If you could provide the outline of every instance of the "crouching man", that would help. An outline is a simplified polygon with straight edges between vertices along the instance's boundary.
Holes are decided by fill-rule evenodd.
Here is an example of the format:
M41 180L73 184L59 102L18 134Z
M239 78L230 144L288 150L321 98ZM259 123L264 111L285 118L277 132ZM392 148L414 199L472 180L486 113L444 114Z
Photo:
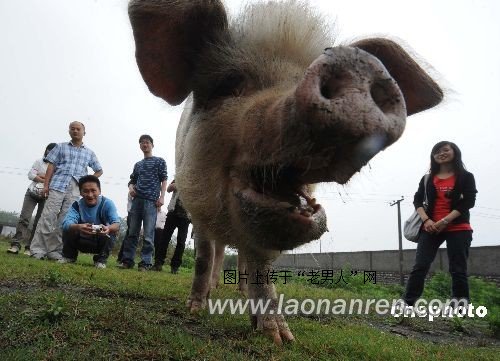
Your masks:
M96 268L106 268L106 263L112 249L119 230L120 221L114 203L109 199L101 196L101 191L100 182L98 178L92 175L83 176L79 181L79 188L82 198L72 204L62 224L63 230L63 259L58 262L63 263L74 263L78 256L78 252L89 253L93 253L94 264Z

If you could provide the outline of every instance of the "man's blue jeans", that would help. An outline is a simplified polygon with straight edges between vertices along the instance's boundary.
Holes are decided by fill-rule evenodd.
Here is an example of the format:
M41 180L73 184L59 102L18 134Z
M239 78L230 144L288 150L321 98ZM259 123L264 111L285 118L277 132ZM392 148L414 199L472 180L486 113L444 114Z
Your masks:
M134 260L142 223L144 240L141 252L141 260L140 264L148 266L152 265L152 259L154 248L154 235L157 212L156 202L136 197L133 199L131 208L128 217L130 217L130 226L128 236L124 241L123 256L122 261L129 265L134 265Z

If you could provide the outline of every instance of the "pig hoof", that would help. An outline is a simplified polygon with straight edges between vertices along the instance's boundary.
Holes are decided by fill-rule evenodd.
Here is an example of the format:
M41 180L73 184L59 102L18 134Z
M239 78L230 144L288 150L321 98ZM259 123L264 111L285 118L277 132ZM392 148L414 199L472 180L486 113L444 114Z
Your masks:
M295 340L295 339L288 326L283 316L284 315L257 315L251 317L252 326L259 331L263 331L263 334L271 338L276 345L281 345L285 342L291 342Z
M196 313L197 313L203 309L205 308L205 302L204 302L201 300L193 298L189 298L186 303L187 306L191 314Z

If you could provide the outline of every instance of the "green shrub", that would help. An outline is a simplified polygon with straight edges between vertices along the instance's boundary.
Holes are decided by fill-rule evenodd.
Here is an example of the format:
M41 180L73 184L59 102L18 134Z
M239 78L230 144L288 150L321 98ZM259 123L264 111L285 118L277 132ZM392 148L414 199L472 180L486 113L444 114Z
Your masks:
M184 252L182 262L182 267L190 269L193 269L195 265L194 250L195 249L187 248ZM169 254L173 254L173 249L176 249L173 246L172 253Z
M236 254L225 254L224 258L223 269L226 270L232 270L237 269L237 263L238 255Z
M484 306L488 309L488 313L485 318L494 335L498 337L500 334L500 305L500 290L496 284L477 277L469 277L469 286L471 302L475 307ZM430 280L426 282L423 298L429 299L439 299L443 301L451 298L451 277L448 273L442 272L437 272ZM461 324L457 324L456 327L461 328Z
M65 310L65 301L64 297L60 293L54 302L48 300L45 308L41 309L38 314L38 319L44 323L54 324L60 321L63 316L67 314L64 310Z
M61 273L57 270L51 269L49 269L42 279L42 283L49 287L55 287L59 286L62 282L62 277Z
M500 307L498 306L488 307L488 312L487 319L489 327L495 337L499 338L500 336Z

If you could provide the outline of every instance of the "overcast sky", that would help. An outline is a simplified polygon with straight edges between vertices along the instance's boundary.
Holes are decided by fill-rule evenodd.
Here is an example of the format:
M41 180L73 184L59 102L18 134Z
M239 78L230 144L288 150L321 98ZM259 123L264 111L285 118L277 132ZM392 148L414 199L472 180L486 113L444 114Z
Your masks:
M0 148L1 210L19 211L28 184L27 173L34 160L40 158L47 143L69 140L67 129L70 121L78 120L85 123L87 131L84 141L97 155L103 167L102 192L116 202L120 216L126 216L127 182L133 166L142 156L138 143L139 134L150 133L155 141L154 154L167 160L170 180L174 174L174 141L181 107L172 107L150 94L139 73L135 62L133 38L127 16L125 0L28 0L20 1L0 0L0 32L3 36L0 63L0 114L2 133ZM406 130L398 142L376 157L345 186L321 185L316 198L327 209L329 231L321 240L322 251L350 251L396 249L398 245L396 208L388 204L404 195L402 210L403 221L412 213L412 199L420 178L428 168L430 148L440 140L452 140L461 148L466 167L475 174L479 194L471 218L474 235L473 246L500 244L500 193L498 189L499 170L497 138L500 133L500 57L499 53L500 27L497 17L500 12L499 2L495 0L396 1L382 0L309 1L335 25L338 40L344 42L360 36L383 35L401 39L432 67L441 84L451 90L445 103L439 107L408 118ZM295 252L319 252L320 241L301 247ZM238 12L243 1L225 1L231 13ZM404 241L404 248L415 247L411 242Z

